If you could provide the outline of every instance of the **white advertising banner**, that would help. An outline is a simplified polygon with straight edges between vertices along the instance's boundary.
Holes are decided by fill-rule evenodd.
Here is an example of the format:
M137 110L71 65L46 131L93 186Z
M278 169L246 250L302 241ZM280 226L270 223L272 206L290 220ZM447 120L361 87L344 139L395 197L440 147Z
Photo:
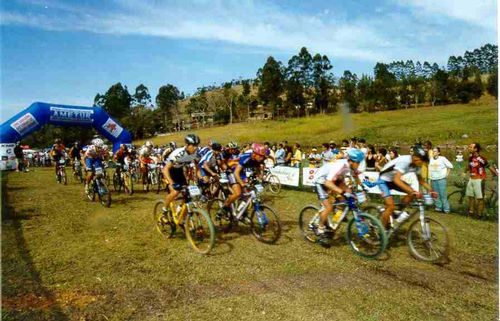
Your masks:
M302 169L303 171L303 180L302 185L309 186L314 186L314 177L315 173L320 169L318 168L306 167Z
M0 170L8 170L15 169L17 165L17 162L15 157L14 150L15 144L11 143L13 144L2 143L1 145L0 143Z
M26 113L10 125L13 129L17 131L19 135L23 135L38 125L38 123L34 116L30 113Z
M270 169L271 173L275 175L279 178L281 184L284 185L294 186L298 187L299 185L300 169L298 168L282 166L277 166Z

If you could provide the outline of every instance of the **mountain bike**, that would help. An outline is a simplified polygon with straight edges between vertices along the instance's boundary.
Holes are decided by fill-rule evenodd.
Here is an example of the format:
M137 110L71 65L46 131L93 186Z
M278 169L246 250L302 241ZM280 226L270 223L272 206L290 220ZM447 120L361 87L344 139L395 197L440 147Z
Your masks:
M75 158L73 164L73 177L77 183L82 183L85 181L82 168L82 165L79 159Z
M114 191L119 192L123 189L124 193L130 195L134 194L133 193L133 181L127 168L126 170L123 165L119 164L117 164L116 170L113 175L113 185Z
M377 257L383 253L387 244L387 237L380 221L375 217L365 212L366 208L361 210L358 205L366 201L366 197L363 193L359 193L354 197L350 197L345 200L339 201L333 203L334 212L336 208L338 213L334 213L328 216L328 223L334 234L338 232L342 223L350 212L354 215L347 221L346 238L351 250L357 255L367 258L372 259ZM310 204L302 208L299 215L299 228L304 238L313 243L318 243L320 240L317 232L320 221L320 214L323 210L322 206Z
M225 213L222 209L226 200L222 198L216 198L207 202L207 211L218 229L224 232L230 231L232 227L236 225L240 222L249 226L252 233L258 241L269 244L274 244L280 238L281 232L281 223L279 218L274 209L262 203L261 197L264 191L264 187L258 182L254 181L249 184L248 192L242 194L237 204L231 204L230 212Z
M155 204L153 215L155 224L157 230L168 239L173 238L178 228L181 228L185 234L189 245L192 249L201 254L207 254L212 250L215 245L215 231L213 223L210 217L200 206L197 200L201 194L199 188L194 185L189 185L181 188L180 196L170 203L168 208L165 208L165 203L162 199Z
M57 173L57 182L62 184L67 185L67 178L66 171L65 167L66 163L65 159L61 158L58 162Z
M263 171L263 185L266 191L268 191L273 194L275 195L279 194L280 190L281 190L281 186L279 178L275 175L271 173L271 171L267 168L266 167Z
M406 222L410 222L412 218L418 214L418 218L410 223L407 234L407 243L409 247L410 254L415 258L422 261L431 262L436 262L448 257L450 249L450 240L447 230L444 225L434 218L426 217L425 212L425 207L433 205L434 201L430 195L425 195L421 198L417 199L408 206L416 209L411 213L405 218L397 218L396 215L403 215L401 212L392 214L389 221L389 227L387 235L388 239L397 234ZM381 216L385 210L382 205L378 210ZM395 206L405 206L400 203Z
M87 192L87 196L92 203L97 197L102 205L106 207L110 207L111 203L111 194L108 188L104 179L104 171L102 167L96 167L94 170L94 175Z

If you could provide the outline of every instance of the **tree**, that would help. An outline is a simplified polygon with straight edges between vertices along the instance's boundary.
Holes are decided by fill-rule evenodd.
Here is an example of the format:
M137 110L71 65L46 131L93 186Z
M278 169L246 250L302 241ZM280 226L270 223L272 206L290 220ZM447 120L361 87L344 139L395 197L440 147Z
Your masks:
M131 106L132 98L128 91L126 86L122 86L121 82L116 84L112 85L104 95L97 94L94 100L95 104L102 107L109 115L117 119L121 119L121 118L129 115Z
M233 111L236 100L236 92L232 89L232 85L231 82L228 82L224 84L223 89L224 87L223 92L225 99L227 108L229 109L229 123L232 124L233 120Z
M496 98L498 98L498 69L496 68L497 69L493 69L490 75L489 75L486 87L486 89L488 93Z
M276 109L275 115L280 113L277 107L277 103L278 99L283 92L284 88L284 76L282 64L277 62L271 55L267 60L265 65L258 71L257 76L257 82L255 82L260 84L258 88L258 98L262 101L264 105L271 105L272 109Z
M374 69L375 78L373 86L373 90L374 98L377 104L385 108L390 110L397 109L398 103L396 96L395 88L397 84L396 78L394 74L389 71L387 65L382 63L377 63Z
M148 106L152 105L151 96L147 87L142 84L140 84L140 85L136 87L135 94L133 95L133 99L136 105Z
M350 112L355 113L357 110L358 101L356 93L357 82L357 78L356 74L352 74L350 71L346 70L343 75L339 80L339 87L341 94L341 100L348 104Z
M375 111L374 108L375 107L373 91L373 78L367 75L362 75L357 85L358 96L360 104L365 111L371 112Z
M177 87L168 83L167 85L160 87L160 88L155 100L158 108L163 116L163 122L164 130L168 130L167 122L173 111L171 110L177 107L177 104L180 98L180 93Z
M314 90L314 98L316 110L321 113L328 108L329 100L330 102L329 96L334 86L334 82L333 75L329 71L333 68L330 61L326 55L321 56L320 54L316 54L312 60L312 74Z

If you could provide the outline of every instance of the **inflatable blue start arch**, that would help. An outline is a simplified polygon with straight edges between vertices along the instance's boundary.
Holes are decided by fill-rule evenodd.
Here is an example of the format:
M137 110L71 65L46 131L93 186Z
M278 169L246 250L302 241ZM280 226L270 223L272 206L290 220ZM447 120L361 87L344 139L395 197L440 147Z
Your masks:
M0 143L4 144L18 142L24 137L36 131L46 124L51 124L59 126L93 126L100 134L113 143L113 151L116 151L122 143L131 144L131 136L129 132L122 127L113 119L100 107L90 107L74 106L35 102L29 107L16 115L1 125L0 130Z

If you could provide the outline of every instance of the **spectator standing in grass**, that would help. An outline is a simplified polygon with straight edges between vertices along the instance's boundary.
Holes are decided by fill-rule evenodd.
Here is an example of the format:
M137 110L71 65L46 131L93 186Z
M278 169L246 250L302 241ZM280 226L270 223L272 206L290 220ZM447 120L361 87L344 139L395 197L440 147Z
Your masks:
M429 169L428 164L425 164L422 166L421 173L422 178L428 182L430 182L429 175ZM433 158L433 154L432 143L429 141L425 141L423 144L424 149L427 150L429 159L431 159Z
M291 166L293 167L300 168L302 162L302 158L303 158L299 142L294 144L293 152L293 156L291 160Z
M475 206L477 202L477 213L480 218L484 209L484 193L486 174L486 169L489 169L494 176L498 176L497 171L492 167L490 165L485 157L481 153L481 147L479 143L472 143L469 147L469 154L468 165L465 167L464 176L468 173L471 175L467 185L466 192L466 196L469 197L469 214L474 215Z
M373 145L368 145L367 150L367 154L365 159L366 163L366 171L375 171L376 155L375 149Z
M438 198L435 204L435 211L439 212L450 213L450 206L447 199L447 179L453 166L446 157L440 155L440 147L435 147L433 150L433 156L430 160L429 165L429 176L432 188L434 191L438 192Z
M20 172L24 171L24 155L23 150L20 144L20 142L17 142L15 147L14 148L14 154L16 158L17 162L17 166L16 170L17 172L22 171Z
M285 163L286 151L285 151L283 143L279 143L278 148L276 151L275 155L276 165L279 166L283 166Z
M368 148L366 147L366 143L365 139L362 138L358 140L358 148L363 152L364 156L364 157L363 161L359 164L358 171L359 172L365 172L367 167L366 160L366 159L368 152Z
M391 161L398 157L399 157L399 155L396 148L392 148L389 153L389 157L388 161ZM386 157L387 159L387 154Z
M312 167L317 168L315 167L320 167L321 165L322 158L320 154L318 154L317 149L318 148L312 148L311 152L308 156L309 166Z
M322 163L323 165L331 162L335 159L335 155L332 152L328 143L323 143L322 147L323 149L321 156L323 162Z
M462 169L463 161L463 152L460 150L458 150L456 154L456 168L460 171Z
M293 153L292 148L288 147L290 146L285 146L285 150L286 154L285 159L285 166L291 166L291 162L293 157Z
M343 139L345 140L342 140L342 146L340 148L340 152L337 156L336 154L336 158L344 158L344 154L345 155L347 150L349 147L349 141L347 139Z
M329 147L333 155L336 156L338 153L339 155L339 149L337 147L336 143L334 141L330 141L329 143Z
M384 148L379 148L376 155L375 168L376 170L380 172L384 165L388 163L387 154L387 150Z

